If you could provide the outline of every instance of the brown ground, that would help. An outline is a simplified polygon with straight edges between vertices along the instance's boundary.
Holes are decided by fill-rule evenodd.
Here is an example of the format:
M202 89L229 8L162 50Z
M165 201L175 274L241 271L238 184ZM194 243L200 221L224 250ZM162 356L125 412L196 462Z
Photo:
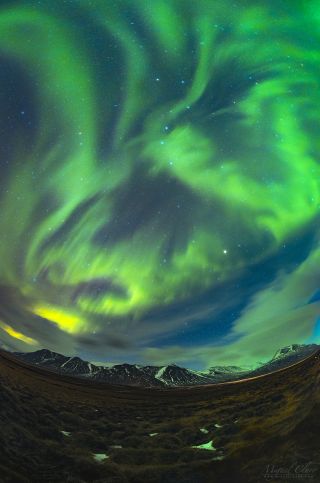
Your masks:
M176 389L147 389L97 384L51 373L44 369L29 366L4 352L0 353L0 482L57 482L210 483L218 482L243 483L307 481L320 482L320 352L287 369L246 381L218 385ZM212 440L215 451L193 447ZM94 461L93 453L105 453L110 457L101 462ZM69 436L64 435L61 431L71 432ZM207 433L200 432L200 428L206 428Z

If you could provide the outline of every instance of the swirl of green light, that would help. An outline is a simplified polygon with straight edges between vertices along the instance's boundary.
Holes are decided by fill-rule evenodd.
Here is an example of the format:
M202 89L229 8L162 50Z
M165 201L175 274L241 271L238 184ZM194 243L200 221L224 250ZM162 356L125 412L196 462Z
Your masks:
M290 14L284 12L274 19L274 2L263 2L233 10L229 2L201 1L141 1L129 6L152 40L151 44L144 43L125 13L126 2L79 1L75 7L120 45L126 74L121 83L123 98L113 135L105 133L106 140L110 136L111 154L99 164L98 139L100 116L97 93L114 91L118 78L98 79L81 35L59 4L36 10L27 5L0 10L0 51L17 62L37 80L37 103L40 107L40 127L35 145L30 147L17 139L17 161L1 196L0 226L6 234L0 244L2 283L15 285L29 298L31 310L56 322L62 330L73 332L92 329L90 314L140 317L150 309L184 300L234 276L236 272L275 253L286 240L298 234L318 213L320 191L319 174L319 72L319 6L305 2L294 3ZM92 234L113 219L114 199L141 161L150 180L162 174L179 182L210 207L220 205L225 221L193 211L193 232L184 248L174 249L169 262L163 264L162 247L167 234L160 229L155 212L154 221L140 227L131 238L108 247L92 243ZM125 288L125 293L110 292L95 299L84 294L71 302L72 287L100 278ZM226 104L219 105L219 96L227 95L217 91L210 97L218 108L203 105L202 101L214 81L235 58L241 75L226 73L225 84L231 93ZM98 194L98 198L73 225L67 239L45 244L77 208ZM160 104L157 97L162 95L161 74L171 76L176 83L186 75L186 87ZM58 205L41 219L35 219L34 212L40 198L53 193ZM310 40L296 33L300 22L310 33ZM49 268L46 284L31 282ZM240 249L250 242L256 248L249 257ZM154 73L152 58L158 56L160 74ZM228 76L247 85L242 88L228 81ZM143 127L137 136L131 134L139 121ZM221 139L230 143L229 149L221 150ZM112 120L111 98L110 109L103 114Z

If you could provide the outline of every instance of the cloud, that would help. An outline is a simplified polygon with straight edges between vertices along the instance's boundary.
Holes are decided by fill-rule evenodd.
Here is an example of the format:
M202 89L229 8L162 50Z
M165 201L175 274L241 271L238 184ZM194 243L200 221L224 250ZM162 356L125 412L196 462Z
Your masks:
M143 352L144 361L157 364L167 364L173 361L185 365L208 367L221 364L226 365L233 364L245 366L252 366L271 358L278 348L293 343L303 343L312 335L313 328L320 311L320 302L308 303L309 298L317 291L320 284L320 276L318 270L320 258L320 249L314 249L303 263L291 273L280 272L276 278L264 288L254 295L234 324L231 331L225 336L222 345L207 345L187 348L177 345L160 348L154 347L148 347Z
M80 345L82 349L86 348L91 349L106 349L113 348L122 350L126 350L134 347L133 343L126 337L119 335L113 335L109 333L99 333L101 334L84 335L80 335L75 337L75 341Z
M0 291L0 315L2 320L15 331L38 341L39 347L45 347L72 355L81 353L93 360L98 358L122 362L131 361L148 364L165 365L173 362L187 367L204 368L214 365L240 365L251 366L261 361L268 360L279 347L295 342L302 342L310 337L316 319L320 310L320 302L307 303L319 287L320 277L317 271L320 259L320 249L314 249L303 263L292 272L279 271L276 277L251 297L239 316L234 322L232 328L214 344L207 344L187 347L177 344L160 347L154 346L153 342L175 330L179 330L187 320L192 324L201 324L204 318L216 318L223 309L229 309L245 295L248 287L241 287L237 290L223 290L224 296L215 298L215 303L204 302L190 307L189 313L182 314L174 311L166 316L160 310L158 316L120 324L115 331L115 320L111 323L102 317L98 320L99 332L71 335L62 331L54 324L29 312L25 307L27 301L18 292L8 287L2 287ZM14 350L30 350L30 346L21 340L12 337L7 333L3 333L1 338L3 342ZM225 296L227 292L229 299Z

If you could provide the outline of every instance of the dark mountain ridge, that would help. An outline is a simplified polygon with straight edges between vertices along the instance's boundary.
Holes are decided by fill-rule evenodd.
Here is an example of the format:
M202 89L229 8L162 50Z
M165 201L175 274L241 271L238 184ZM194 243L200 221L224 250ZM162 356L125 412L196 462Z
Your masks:
M317 344L302 345L298 344L293 344L278 350L271 360L252 370L246 370L236 366L214 366L205 371L197 371L181 367L174 364L163 366L144 366L133 364L117 364L110 367L100 366L84 360L77 356L70 357L45 349L38 350L34 352L25 353L15 352L15 356L28 363L44 367L59 373L90 379L104 383L148 387L166 387L189 386L220 383L237 380L269 373L291 365L306 357L320 348Z

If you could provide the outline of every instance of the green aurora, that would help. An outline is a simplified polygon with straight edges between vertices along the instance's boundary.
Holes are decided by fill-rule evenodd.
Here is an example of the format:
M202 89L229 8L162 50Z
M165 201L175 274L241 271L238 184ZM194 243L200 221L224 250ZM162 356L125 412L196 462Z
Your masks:
M0 278L7 298L0 314L0 336L6 346L32 349L42 346L99 357L107 347L113 359L157 359L162 349L169 351L171 361L186 351L178 340L181 329L194 331L205 322L208 344L190 344L201 364L208 365L222 354L233 361L249 363L288 341L283 335L289 332L301 341L310 336L318 314L317 304L309 309L307 322L296 332L297 319L283 326L279 318L272 328L273 340L258 332L265 321L258 318L246 328L251 337L257 329L252 355L244 345L237 350L231 335L237 332L237 317L216 329L224 301L240 286L238 305L245 301L238 319L242 320L247 309L282 274L288 282L304 272L310 291L292 302L290 309L301 307L319 287L319 274L306 271L298 252L296 264L278 253L309 233L312 260L317 260L318 215L320 196L320 115L319 65L320 9L318 1L280 1L142 0L47 2L0 2L0 53L4 68L1 78L1 104L14 122L9 134L0 139L8 147L1 157ZM15 73L17 102L7 95L10 68ZM277 265L268 279L264 270L278 255ZM1 119L2 132L8 133L8 115ZM256 289L247 280L254 274ZM231 315L233 301L227 300ZM164 336L170 341L158 344ZM240 330L236 337L246 337Z

